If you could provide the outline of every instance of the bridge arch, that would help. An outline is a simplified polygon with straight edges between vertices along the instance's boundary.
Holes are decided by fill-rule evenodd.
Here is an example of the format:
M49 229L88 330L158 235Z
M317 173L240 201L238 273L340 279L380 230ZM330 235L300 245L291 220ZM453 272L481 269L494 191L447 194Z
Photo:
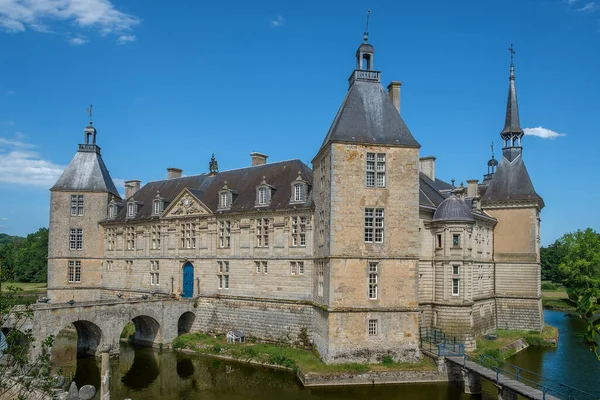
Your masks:
M80 320L70 321L60 325L57 331L52 334L56 337L67 328L71 325L75 328L77 335L77 342L76 347L77 353L77 357L92 355L95 355L101 345L105 336L103 329L99 327L96 323L85 319L78 319Z
M162 343L162 331L160 323L153 316L147 315L139 315L131 319L135 327L135 331L133 339L134 343L146 346L152 346L156 343Z
M191 311L186 311L188 312L185 312L179 317L178 322L178 326L177 335L179 336L183 334L190 333L194 322L196 318L196 314L195 313Z

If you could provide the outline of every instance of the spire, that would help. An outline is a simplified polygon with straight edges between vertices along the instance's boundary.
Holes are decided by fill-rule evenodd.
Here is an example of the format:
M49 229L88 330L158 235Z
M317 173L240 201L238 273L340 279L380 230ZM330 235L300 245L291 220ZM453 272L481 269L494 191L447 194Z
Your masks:
M514 56L515 52L512 43L509 49L511 54L511 58L509 82L509 87L507 105L505 123L504 129L502 130L501 135L505 145L504 148L517 147L521 147L521 138L523 137L524 133L520 126L516 89L515 85L514 64Z
M97 132L95 128L93 127L92 116L92 111L93 105L89 105L91 106L87 109L89 120L89 126L87 126L84 130L84 144L87 145L91 145L95 146L96 144L96 136ZM91 144L90 142L90 135L92 139L92 140Z

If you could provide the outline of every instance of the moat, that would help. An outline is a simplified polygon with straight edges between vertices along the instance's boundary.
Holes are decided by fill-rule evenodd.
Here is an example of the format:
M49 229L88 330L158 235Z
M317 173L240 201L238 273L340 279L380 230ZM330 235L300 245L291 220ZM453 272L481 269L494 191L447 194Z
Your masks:
M468 395L463 394L461 388L449 383L321 388L303 388L292 373L219 360L205 357L149 348L137 348L123 343L119 358L112 360L111 398L117 400L130 399L161 399L165 400L206 398L227 400L242 399L367 399L371 400L388 399L432 399L436 400L469 399ZM545 311L546 322L559 328L560 342L557 349L529 348L511 358L510 362L570 385L592 392L600 387L600 366L574 333L582 328L578 322L564 317L564 311ZM76 358L75 344L73 340L58 340L54 349L56 367L62 368L68 379L74 379L78 386L89 384L99 387L100 373L98 360L94 357ZM493 385L484 385L484 398L498 398Z

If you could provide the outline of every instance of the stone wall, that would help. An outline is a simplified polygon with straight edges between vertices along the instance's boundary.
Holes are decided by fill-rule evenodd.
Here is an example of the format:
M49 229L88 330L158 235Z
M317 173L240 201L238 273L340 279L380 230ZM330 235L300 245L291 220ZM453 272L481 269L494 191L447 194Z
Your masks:
M541 299L531 298L530 299L524 298L498 297L496 301L497 303L497 325L498 329L524 330L532 330L541 331L544 325L543 312Z

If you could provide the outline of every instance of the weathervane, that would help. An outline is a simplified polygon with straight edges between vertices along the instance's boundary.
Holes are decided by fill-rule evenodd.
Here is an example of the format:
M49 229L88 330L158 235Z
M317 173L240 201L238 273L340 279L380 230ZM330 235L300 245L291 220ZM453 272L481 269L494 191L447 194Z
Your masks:
M91 126L92 124L92 111L93 105L90 105L90 106L87 110L89 118L90 124Z
M491 147L492 158L494 158L494 142L492 142L490 147Z
M366 43L368 40L368 29L370 14L370 9L367 10L366 27L364 35L364 42Z

